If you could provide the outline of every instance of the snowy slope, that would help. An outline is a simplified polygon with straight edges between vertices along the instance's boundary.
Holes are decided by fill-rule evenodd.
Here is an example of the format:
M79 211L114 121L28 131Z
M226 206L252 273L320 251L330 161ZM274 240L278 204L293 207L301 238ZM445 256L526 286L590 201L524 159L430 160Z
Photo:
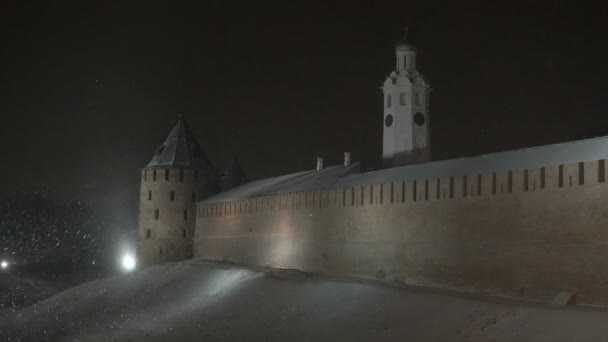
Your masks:
M32 276L14 274L7 272L0 272L0 317L21 307L33 304L45 298L48 298L61 290L53 283L47 280L43 280Z
M189 261L152 267L133 274L94 281L67 290L46 300L0 319L0 340L5 341L246 341L469 341L557 341L595 341L608 336L608 314L603 312L563 310L475 300L416 290L387 287L373 284L307 275L288 271L267 272L222 264Z

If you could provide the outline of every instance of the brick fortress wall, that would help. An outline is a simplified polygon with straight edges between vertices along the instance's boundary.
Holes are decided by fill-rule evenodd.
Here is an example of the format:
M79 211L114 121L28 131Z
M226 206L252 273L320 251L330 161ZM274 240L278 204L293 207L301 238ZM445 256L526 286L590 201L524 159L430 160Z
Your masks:
M199 203L196 208L196 224L194 240L194 257L357 277L428 282L449 286L488 289L506 294L537 297L552 296L563 290L577 291L581 302L608 302L608 194L605 161L601 160L531 169L452 177L309 191L215 203Z

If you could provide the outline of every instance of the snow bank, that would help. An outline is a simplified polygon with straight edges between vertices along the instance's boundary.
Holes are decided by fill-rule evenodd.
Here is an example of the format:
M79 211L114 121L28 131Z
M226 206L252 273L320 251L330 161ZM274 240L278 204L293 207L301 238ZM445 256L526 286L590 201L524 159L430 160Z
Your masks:
M358 341L381 340L385 341L426 340L450 341L479 340L511 341L516 340L599 340L608 335L608 314L600 312L555 310L538 307L526 307L505 303L494 303L424 292L289 272L267 273L240 267L192 261L155 266L132 274L93 281L67 290L37 304L0 318L0 341L140 341L335 341L339 340Z
M60 289L50 282L29 276L13 274L9 272L0 272L0 317L19 308L36 303L42 299L47 298L58 292Z

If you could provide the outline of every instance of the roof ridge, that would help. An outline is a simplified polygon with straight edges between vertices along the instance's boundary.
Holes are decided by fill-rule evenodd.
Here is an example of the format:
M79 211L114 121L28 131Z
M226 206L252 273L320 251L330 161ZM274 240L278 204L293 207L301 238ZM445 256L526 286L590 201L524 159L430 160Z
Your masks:
M180 131L182 128L182 119L181 115L179 115L176 127L177 129L177 135L174 139L178 141L179 141ZM174 153L172 157L172 164L174 164L177 153Z

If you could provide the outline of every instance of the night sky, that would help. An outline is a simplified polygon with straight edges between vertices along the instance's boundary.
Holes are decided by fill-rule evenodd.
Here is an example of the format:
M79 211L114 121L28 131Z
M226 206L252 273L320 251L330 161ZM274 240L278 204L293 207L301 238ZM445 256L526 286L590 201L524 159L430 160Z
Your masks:
M183 114L217 169L224 169L235 154L250 178L257 179L315 167L315 156L324 155L326 165L340 163L343 151L351 151L354 159L379 167L382 141L382 101L380 87L394 66L394 43L408 25L410 40L419 48L418 67L430 81L432 89L430 110L433 159L451 158L595 136L608 133L608 54L606 10L572 2L536 1L534 5L502 2L373 1L325 2L145 1L141 2L105 1L57 2L37 1L2 1L0 8L0 97L2 162L0 186L3 191L47 191L63 198L80 198L93 202L130 230L136 223L139 172L171 129L179 113Z

